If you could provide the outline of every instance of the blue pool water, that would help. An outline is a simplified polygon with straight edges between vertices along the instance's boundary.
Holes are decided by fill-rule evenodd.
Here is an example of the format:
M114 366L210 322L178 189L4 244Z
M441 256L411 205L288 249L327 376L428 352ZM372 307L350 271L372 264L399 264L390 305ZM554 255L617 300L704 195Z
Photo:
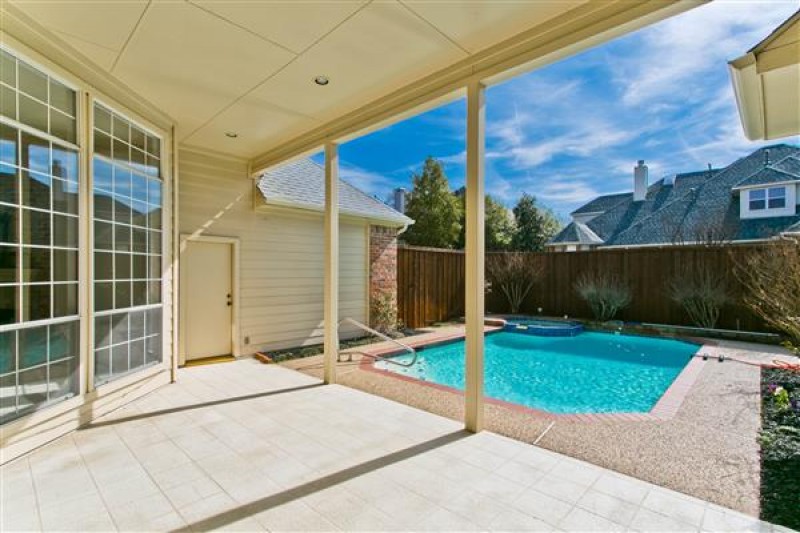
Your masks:
M511 332L489 333L485 339L485 394L489 397L555 413L647 412L652 408L698 349L696 344L668 339L589 332L573 337L542 337ZM417 363L408 369L377 360L374 366L385 370L463 390L464 386L464 340L432 346L420 350ZM397 355L393 360L408 362L412 355Z

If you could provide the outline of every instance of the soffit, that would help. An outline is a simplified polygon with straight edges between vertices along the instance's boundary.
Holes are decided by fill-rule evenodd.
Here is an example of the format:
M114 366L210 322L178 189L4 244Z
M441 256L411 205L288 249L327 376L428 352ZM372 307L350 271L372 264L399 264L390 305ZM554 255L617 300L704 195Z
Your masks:
M480 2L456 2L421 0L401 0L403 4L437 28L450 39L471 54L478 52L491 45L539 24L583 3L585 0L538 0L533 7L534 2L510 1Z
M800 134L800 97L800 63L791 66L773 70L762 74L765 121L765 139L777 139Z
M313 1L306 2L231 0L119 0L83 1L11 0L12 4L37 23L176 120L179 142L249 158L349 113L369 103L563 13L584 2L576 0L554 1L431 0ZM321 88L312 82L315 75L328 75L331 84ZM226 131L239 134L235 141L225 137Z

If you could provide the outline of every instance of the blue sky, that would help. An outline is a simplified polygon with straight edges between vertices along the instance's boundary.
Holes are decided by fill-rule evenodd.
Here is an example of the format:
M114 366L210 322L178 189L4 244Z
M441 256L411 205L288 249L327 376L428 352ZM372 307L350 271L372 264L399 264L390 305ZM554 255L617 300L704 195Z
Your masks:
M577 207L600 194L632 190L632 170L639 158L647 161L651 182L669 174L724 166L764 144L747 141L742 132L726 64L760 41L797 9L797 1L747 1L719 0L489 89L487 95L486 190L511 207L522 192L532 193L564 219ZM341 177L367 192L385 199L395 186L411 187L411 173L418 171L427 155L442 159L453 189L464 184L465 103L462 99L347 143L340 148ZM792 137L781 142L800 143L800 139Z

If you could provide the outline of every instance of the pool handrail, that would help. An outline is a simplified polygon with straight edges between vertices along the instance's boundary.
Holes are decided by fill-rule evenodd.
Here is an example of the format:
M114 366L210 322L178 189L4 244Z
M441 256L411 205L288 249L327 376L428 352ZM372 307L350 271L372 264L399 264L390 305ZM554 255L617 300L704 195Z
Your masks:
M396 361L389 357L385 357L358 351L362 356L366 356L378 360L384 361L388 363L403 367L411 367L416 363L418 356L418 352L413 348L395 339L364 324L350 317L348 317L341 320L338 325L339 329L345 323L351 324L367 332L384 340L392 343L398 346L407 352L413 355L412 360L406 363Z

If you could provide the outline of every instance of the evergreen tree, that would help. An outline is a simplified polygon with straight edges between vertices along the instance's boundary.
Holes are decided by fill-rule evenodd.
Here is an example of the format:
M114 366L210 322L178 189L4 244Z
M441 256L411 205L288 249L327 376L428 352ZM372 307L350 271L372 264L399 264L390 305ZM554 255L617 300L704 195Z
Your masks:
M549 209L539 207L535 197L524 193L513 209L516 224L516 228L511 245L512 249L518 251L543 251L545 244L561 229L561 224Z
M406 215L416 221L403 235L403 239L407 244L440 248L453 248L457 243L461 229L461 210L458 199L450 190L447 178L440 162L428 156L421 174L412 176L413 188L407 203Z
M506 207L489 194L485 196L485 251L506 251L510 248L515 229L512 215ZM465 187L454 192L458 197L462 211L461 226L457 247L462 250L465 246L465 233L466 229L465 212Z

